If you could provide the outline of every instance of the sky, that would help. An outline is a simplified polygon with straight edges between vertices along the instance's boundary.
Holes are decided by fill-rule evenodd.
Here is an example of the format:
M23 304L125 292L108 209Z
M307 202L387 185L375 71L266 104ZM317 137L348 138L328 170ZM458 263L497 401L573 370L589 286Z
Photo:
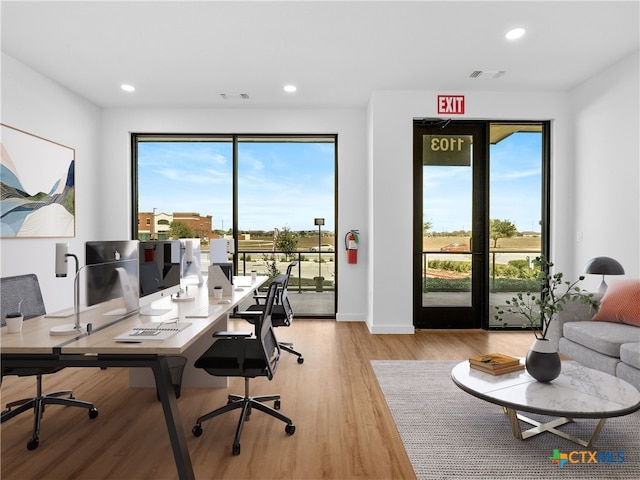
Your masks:
M286 227L292 230L315 230L314 217L325 217L325 230L334 231L335 165L334 143L282 143L240 142L238 149L238 206L240 231L282 229ZM140 142L138 151L139 211L172 213L179 211L213 216L213 229L227 230L232 227L232 142Z
M287 227L293 230L315 230L314 217L325 218L324 231L334 231L335 165L333 143L282 143L240 142L238 175L239 231L283 229ZM191 212L213 216L213 229L227 230L232 227L232 142L140 142L138 155L139 187L139 210L160 213ZM520 231L540 231L541 191L541 133L515 133L490 148L490 219L510 220ZM448 167L426 166L424 178L424 220L432 223L431 232L471 230L471 169L467 167Z
M491 146L490 155L490 219L508 220L515 224L518 231L540 231L541 197L541 158L542 152L541 133L516 133ZM462 230L467 231L471 229L472 200L471 195L471 168L456 166L425 166L423 177L424 198L423 213L424 221L432 224L430 231L437 232Z

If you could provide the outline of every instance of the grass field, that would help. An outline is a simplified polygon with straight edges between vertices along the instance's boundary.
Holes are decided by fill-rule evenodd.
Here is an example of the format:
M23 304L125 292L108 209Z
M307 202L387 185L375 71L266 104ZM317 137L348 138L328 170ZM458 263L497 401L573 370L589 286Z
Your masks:
M526 251L539 252L541 248L541 237L525 236L520 237L506 238L498 239L497 248L493 249L493 241L490 242L491 250L504 251ZM451 243L456 243L469 244L470 240L468 237L448 236L442 237L425 237L423 240L423 249L427 251L440 250L441 247ZM253 236L251 240L238 242L240 251L247 250L270 250L273 242L272 237L259 237ZM298 251L304 252L308 252L311 247L318 245L318 236L313 237L303 237L298 240ZM321 244L330 244L334 245L336 251L340 251L344 248L341 241L336 245L334 236L326 236L322 235Z
M496 249L493 246L493 240L490 241L490 249L500 251L526 251L539 252L541 248L541 237L525 236L520 237L504 238L498 240ZM428 251L440 250L440 248L451 243L459 243L469 245L470 241L469 237L445 236L447 237L425 237L423 240L423 250Z

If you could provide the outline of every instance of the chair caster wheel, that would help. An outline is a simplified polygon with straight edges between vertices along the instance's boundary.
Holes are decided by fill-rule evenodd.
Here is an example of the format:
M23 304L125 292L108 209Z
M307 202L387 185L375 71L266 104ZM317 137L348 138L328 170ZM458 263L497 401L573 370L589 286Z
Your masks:
M291 424L289 424L285 426L285 432L289 435L293 435L295 432L295 425Z
M39 445L39 439L36 437L31 439L27 442L27 449L30 450L35 450Z
M202 425L195 425L192 429L192 434L196 437L202 436L203 430L201 426Z
M274 403L274 409L279 410L281 408L281 404L280 400L275 400Z
M232 454L235 455L239 455L240 453L240 444L233 444L232 449Z
M304 362L304 358L300 357L297 359L297 363L299 364L303 364Z
M93 419L97 417L99 412L98 411L96 408L91 408L90 410L89 408L88 414L90 419Z

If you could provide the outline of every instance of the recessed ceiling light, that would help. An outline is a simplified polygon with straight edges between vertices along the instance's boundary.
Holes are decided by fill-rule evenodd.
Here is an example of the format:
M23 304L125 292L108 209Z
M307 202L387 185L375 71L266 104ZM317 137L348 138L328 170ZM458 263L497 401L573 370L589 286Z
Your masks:
M506 33L505 37L509 40L514 40L522 37L525 33L526 32L524 28L522 28L518 27L511 30Z
M296 91L297 89L298 88L294 85L286 85L284 88L285 92L292 93Z
M122 84L121 87L121 89L127 92L131 92L135 91L135 87L131 85L126 84Z

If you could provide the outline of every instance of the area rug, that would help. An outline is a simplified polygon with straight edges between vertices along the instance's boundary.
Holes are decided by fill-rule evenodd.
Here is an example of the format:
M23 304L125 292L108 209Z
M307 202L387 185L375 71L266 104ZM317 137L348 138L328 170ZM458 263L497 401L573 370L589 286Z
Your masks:
M508 419L500 407L472 396L459 389L451 380L450 371L457 362L445 361L386 361L372 360L371 364L418 479L490 479L494 480L513 479L573 479L578 480L601 479L640 479L640 412L622 417L608 419L593 448L588 449L546 432L521 442L514 438ZM578 419L576 423L565 425L561 429L580 438L589 438L598 421L589 419ZM561 467L549 457L555 456L554 451L559 455L566 454L570 460ZM544 421L550 418L527 413L530 418ZM521 424L523 430L530 427L526 424Z

